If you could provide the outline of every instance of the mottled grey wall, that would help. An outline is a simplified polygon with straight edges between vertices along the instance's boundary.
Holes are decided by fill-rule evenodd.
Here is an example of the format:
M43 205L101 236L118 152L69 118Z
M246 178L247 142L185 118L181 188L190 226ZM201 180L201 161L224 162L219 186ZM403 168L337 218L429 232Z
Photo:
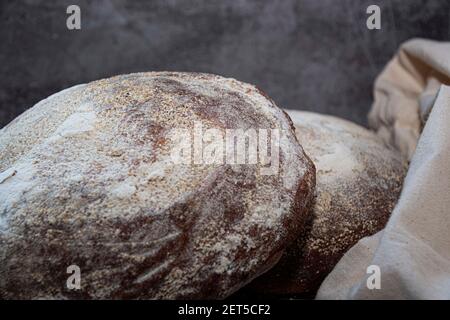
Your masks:
M24 110L49 95L69 86L117 74L153 70L171 70L208 72L232 77L255 84L264 90L282 107L313 110L337 115L363 123L371 101L371 89L374 78L392 55L400 43L412 37L422 37L449 40L450 0L392 0L388 1L344 0L285 0L275 1L253 0L168 0L145 1L141 0L50 1L46 0L10 1L0 0L0 128ZM382 31L370 31L365 28L366 9L369 4L379 4L382 9ZM79 4L82 11L82 31L68 31L66 27L66 7L70 4Z

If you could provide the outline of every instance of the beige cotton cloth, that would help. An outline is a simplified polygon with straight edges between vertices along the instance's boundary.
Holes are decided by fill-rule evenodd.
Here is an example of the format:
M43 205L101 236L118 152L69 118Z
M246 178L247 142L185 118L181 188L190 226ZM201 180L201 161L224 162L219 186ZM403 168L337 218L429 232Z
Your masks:
M364 238L348 251L322 284L316 299L450 299L450 85L450 43L418 39L405 42L377 79L375 85L374 104L369 115L370 126L387 142L399 149L411 162L400 198L385 229L372 237ZM380 271L380 289L368 289L367 280L373 281L373 269L368 270L368 266L378 266Z
M396 56L391 60L375 82L374 95L374 104L369 114L369 125L387 142L399 149L408 159L412 157L424 122L429 113L441 84L450 85L450 42L441 42L419 39L409 41L402 45Z

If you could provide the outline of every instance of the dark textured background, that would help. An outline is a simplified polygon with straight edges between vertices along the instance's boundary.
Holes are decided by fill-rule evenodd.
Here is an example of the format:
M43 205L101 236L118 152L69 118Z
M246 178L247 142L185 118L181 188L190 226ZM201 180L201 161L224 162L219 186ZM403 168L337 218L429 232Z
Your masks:
M348 0L286 0L278 1L248 0L157 0L153 1L135 0L56 1L42 0L14 1L0 0L0 127L5 125L24 110L51 94L73 85L113 75L138 71L167 70L210 72L253 83L265 91L282 107L311 110L338 115L362 123L366 122L366 114L371 104L373 80L393 54L401 42L413 37L423 37L445 40L450 39L450 0L388 0L384 1ZM382 9L382 31L370 31L365 27L366 9L369 4L378 4ZM79 4L82 11L82 31L69 31L66 27L66 9L69 4Z

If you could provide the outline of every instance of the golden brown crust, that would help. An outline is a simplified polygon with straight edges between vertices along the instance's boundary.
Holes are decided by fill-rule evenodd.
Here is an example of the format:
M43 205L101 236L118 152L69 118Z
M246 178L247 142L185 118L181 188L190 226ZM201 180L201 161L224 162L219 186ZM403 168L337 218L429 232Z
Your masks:
M206 74L161 72L124 75L74 87L41 102L0 131L0 173L3 178L0 184L0 295L5 298L224 298L276 263L291 237L302 227L306 214L305 210L314 186L314 167L297 142L288 117L253 86L234 80ZM191 128L197 120L207 128L229 129L275 128L281 131L279 175L260 175L260 165L211 165L175 164L170 161L170 151L182 135L171 132L173 128ZM76 291L66 289L66 268L73 263L81 268L81 290Z

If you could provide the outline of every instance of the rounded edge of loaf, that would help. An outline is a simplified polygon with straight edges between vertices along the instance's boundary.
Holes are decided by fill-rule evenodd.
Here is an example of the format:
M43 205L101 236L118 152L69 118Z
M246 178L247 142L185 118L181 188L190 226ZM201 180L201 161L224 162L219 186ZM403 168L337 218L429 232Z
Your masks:
M311 207L311 213L304 232L300 233L296 241L286 249L285 253L276 266L250 284L243 292L264 296L309 298L313 298L322 281L337 263L345 252L363 237L371 235L384 228L400 194L406 170L406 161L399 153L385 145L374 133L352 122L332 116L294 110L286 110L295 125L297 138L316 166L316 195Z
M291 121L267 96L254 86L232 79L206 74L166 72L152 72L117 76L74 87L49 97L21 115L0 131L0 169L2 173L15 172L0 183L2 202L0 258L8 263L1 265L0 292L6 298L32 298L53 297L76 298L224 298L275 264L287 244L303 225L314 185L314 165L303 152L295 137ZM244 129L253 126L282 128L279 179L270 176L264 183L255 173L257 168L232 168L226 165L208 169L173 168L165 163L160 155L167 156L168 130L175 125L190 126L194 119L204 121L206 127L226 128L230 126ZM69 291L65 286L68 275L65 268L73 264L80 265L83 284L80 291Z

